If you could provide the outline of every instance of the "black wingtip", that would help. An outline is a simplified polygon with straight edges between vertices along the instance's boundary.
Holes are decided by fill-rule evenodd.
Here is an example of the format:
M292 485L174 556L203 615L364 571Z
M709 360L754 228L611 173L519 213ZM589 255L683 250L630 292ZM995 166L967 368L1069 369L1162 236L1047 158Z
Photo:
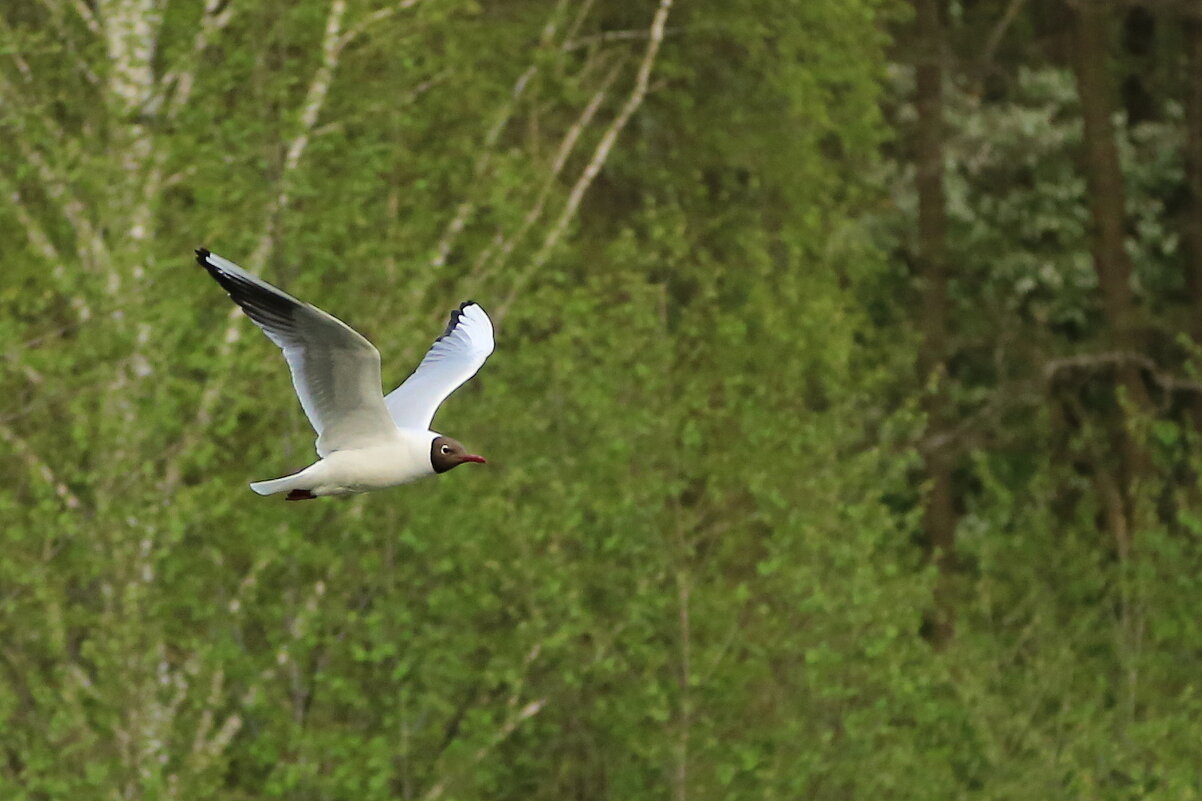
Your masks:
M195 252L197 258L197 262L203 266L206 265L207 260L211 255L211 251L206 248L201 247L196 249Z
M435 341L440 341L451 334L458 324L462 316L463 311L470 306L479 306L474 300L468 300L461 303L458 309L452 310L450 314L450 318L445 330Z
M435 341L440 341L451 334L457 325L461 317L463 311L467 306L472 305L472 301L467 301L460 304L459 308L455 309L450 312L450 318L444 331Z

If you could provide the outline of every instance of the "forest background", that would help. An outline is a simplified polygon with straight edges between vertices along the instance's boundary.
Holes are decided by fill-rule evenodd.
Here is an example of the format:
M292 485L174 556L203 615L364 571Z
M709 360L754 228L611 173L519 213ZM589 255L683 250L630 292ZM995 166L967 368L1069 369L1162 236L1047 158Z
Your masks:
M0 13L0 798L16 799L1113 799L1202 797L1202 484L1202 5L1184 0L505 0L6 0ZM448 402L435 424L491 458L489 466L354 499L284 505L245 486L308 463L312 439L280 357L191 260L203 244L342 317L379 344L389 388L407 375L460 299L478 299L497 320L498 350L481 374Z

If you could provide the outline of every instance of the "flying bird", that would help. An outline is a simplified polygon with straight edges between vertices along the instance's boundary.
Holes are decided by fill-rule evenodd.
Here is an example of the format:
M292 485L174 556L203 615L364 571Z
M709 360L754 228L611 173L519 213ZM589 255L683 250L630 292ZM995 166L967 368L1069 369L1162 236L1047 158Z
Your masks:
M249 484L260 496L286 492L286 500L307 500L322 496L364 492L403 484L423 477L443 473L467 462L486 463L484 457L468 452L460 442L429 429L438 407L453 391L477 373L494 349L493 326L482 306L468 300L452 313L445 332L436 340L414 372L401 385L386 396L382 394L380 353L368 340L337 318L288 294L211 251L196 249L197 260L250 318L284 352L302 408L317 434L316 447L319 460L296 474Z

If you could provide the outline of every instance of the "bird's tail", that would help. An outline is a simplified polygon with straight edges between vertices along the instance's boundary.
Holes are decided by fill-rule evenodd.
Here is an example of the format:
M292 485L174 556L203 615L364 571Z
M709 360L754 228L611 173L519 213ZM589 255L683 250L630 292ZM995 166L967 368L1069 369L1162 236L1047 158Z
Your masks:
M255 492L264 496L278 493L288 491L294 488L300 473L275 479L251 483L250 488Z
M285 500L305 500L317 497L312 490L321 483L321 472L325 463L320 460L297 472L283 477L270 480L250 483L250 487L254 492L265 496L284 492L288 493Z

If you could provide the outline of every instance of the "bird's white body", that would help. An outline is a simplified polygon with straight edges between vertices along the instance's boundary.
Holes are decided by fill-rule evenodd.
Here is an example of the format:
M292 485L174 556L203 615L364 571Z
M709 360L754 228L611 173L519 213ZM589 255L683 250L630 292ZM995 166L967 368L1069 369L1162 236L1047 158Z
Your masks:
M344 322L262 280L230 261L202 248L197 251L197 260L265 334L284 352L299 400L316 433L318 461L296 474L251 484L252 489L263 496L287 491L289 500L363 492L402 484L451 469L462 462L484 462L483 457L466 453L459 443L429 429L435 413L447 396L476 373L494 349L493 326L486 312L475 302L465 302L452 313L445 332L435 341L417 368L401 385L385 396L381 390L380 354L374 346Z
M430 460L430 446L438 434L434 432L395 428L395 435L369 447L333 452L298 473L278 479L252 483L250 488L262 495L303 489L316 497L357 493L401 485L424 477L436 475Z

